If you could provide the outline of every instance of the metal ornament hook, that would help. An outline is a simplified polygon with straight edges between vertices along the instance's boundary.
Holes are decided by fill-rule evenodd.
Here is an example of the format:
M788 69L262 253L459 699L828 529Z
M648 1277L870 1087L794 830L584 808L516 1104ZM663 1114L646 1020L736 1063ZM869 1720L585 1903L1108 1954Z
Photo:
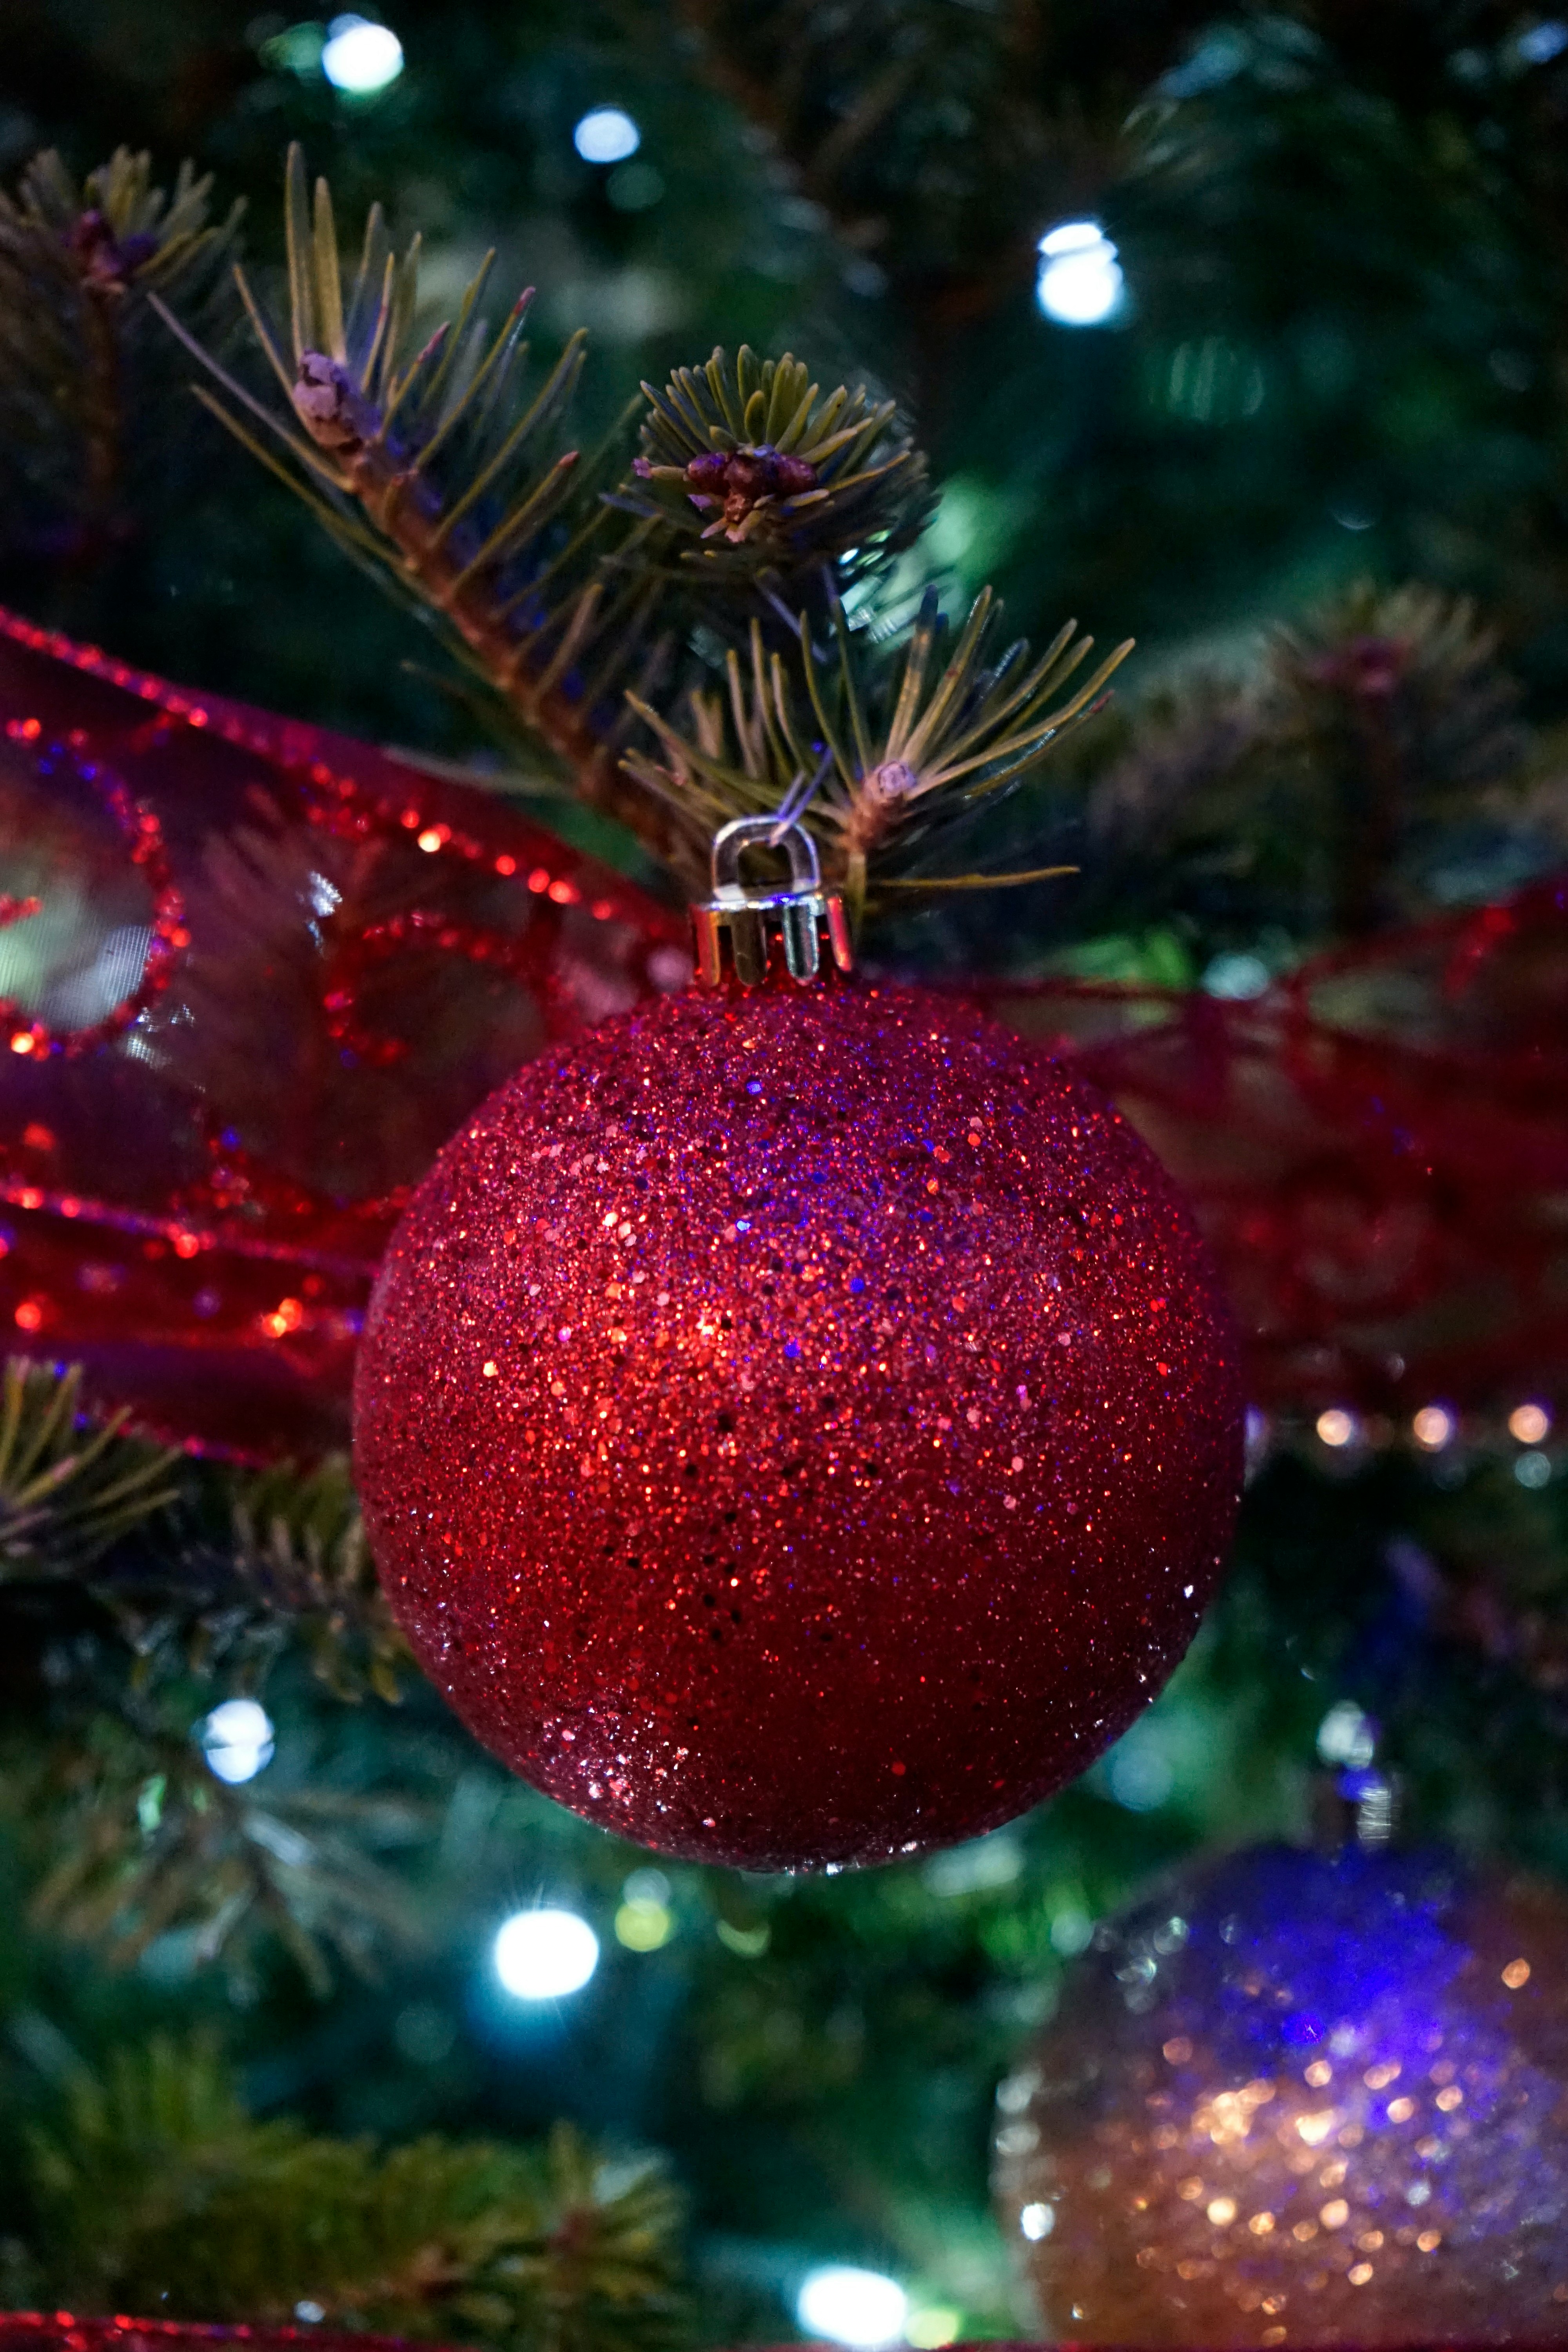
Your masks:
M824 939L838 971L848 972L853 960L847 921L840 895L823 889L816 841L800 824L763 815L733 819L716 833L711 850L712 898L691 908L698 981L706 987L718 987L726 977L726 961L741 986L758 986L768 978L775 942L782 942L784 968L797 983L809 986L822 971ZM746 887L742 877L742 857L750 847L784 848L791 869L788 886Z

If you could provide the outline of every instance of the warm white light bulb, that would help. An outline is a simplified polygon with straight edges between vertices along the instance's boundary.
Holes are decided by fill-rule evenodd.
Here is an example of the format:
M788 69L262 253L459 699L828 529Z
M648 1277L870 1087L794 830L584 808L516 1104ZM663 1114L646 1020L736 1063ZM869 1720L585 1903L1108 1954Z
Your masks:
M797 2322L808 2336L854 2347L856 2352L874 2352L874 2348L901 2341L909 2311L908 2296L897 2282L882 2274L848 2265L829 2265L810 2273L802 2286L796 2303Z
M221 1702L200 1722L195 1736L214 1775L229 1785L241 1785L257 1776L271 1759L275 1751L274 1726L264 1708L254 1699L239 1697Z
M369 95L387 87L404 69L404 52L397 36L387 26L351 14L339 16L331 22L321 58L321 70L332 86L351 95Z
M623 110L616 107L596 108L581 118L574 131L574 143L581 158L593 164L611 164L622 162L636 152L642 141L637 122Z
M1457 1424L1454 1415L1443 1406L1433 1404L1422 1408L1413 1416L1412 1430L1417 1443L1428 1451L1437 1451L1447 1446L1456 1433Z
M1352 1444L1358 1435L1358 1424L1353 1415L1342 1408L1331 1408L1320 1415L1316 1423L1316 1433L1321 1443L1331 1448L1342 1448Z
M1510 1415L1508 1424L1510 1434L1521 1444L1537 1445L1550 1433L1552 1417L1542 1406L1535 1402L1525 1402L1517 1407Z
M504 1989L521 2000L542 2000L566 1996L580 1990L594 1974L599 1957L599 1940L586 1921L568 1910L543 1906L518 1912L503 1923L495 1938L492 1956L497 1975Z
M1106 322L1121 309L1124 295L1124 278L1114 245L1096 221L1081 220L1060 223L1039 239L1040 265L1037 283L1037 299L1044 315L1063 325L1089 326Z

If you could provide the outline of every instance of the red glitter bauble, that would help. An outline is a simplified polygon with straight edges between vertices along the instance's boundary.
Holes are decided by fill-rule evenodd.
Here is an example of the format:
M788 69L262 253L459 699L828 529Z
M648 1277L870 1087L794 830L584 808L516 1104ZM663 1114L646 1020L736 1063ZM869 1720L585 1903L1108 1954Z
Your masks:
M388 1595L425 1668L474 1732L523 1778L602 1825L669 1853L766 1869L883 1860L981 1833L1053 1791L1108 1745L1159 1687L1194 1633L1235 1519L1241 1454L1236 1347L1194 1230L1151 1153L1100 1096L978 1013L919 991L782 987L653 1002L526 1066L471 1118L417 1190L380 1271L356 1371L356 1467L373 1546Z

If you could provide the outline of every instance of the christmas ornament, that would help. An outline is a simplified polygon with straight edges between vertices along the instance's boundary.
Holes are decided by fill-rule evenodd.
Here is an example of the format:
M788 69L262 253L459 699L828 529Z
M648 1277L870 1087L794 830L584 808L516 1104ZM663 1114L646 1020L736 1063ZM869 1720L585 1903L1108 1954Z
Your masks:
M426 1669L472 1729L522 1776L589 1818L666 1851L762 1868L873 1861L971 1836L1022 1811L1080 1769L1153 1695L1190 1640L1222 1560L1238 1495L1239 1409L1234 1349L1196 1238L1153 1158L1101 1097L976 1013L923 992L810 980L848 946L802 832L790 889L748 893L727 861L772 820L742 821L718 836L714 900L696 913L706 988L637 1010L521 1070L463 1127L414 1196L379 1275L356 1370L356 1474L383 1583Z
M1087 2343L1176 2347L1554 2341L1568 2339L1568 1911L1560 1896L1472 1871L1453 1855L1350 1848L1332 1856L1269 1846L1197 1866L1099 1928L1090 1949L1068 1970L1057 2015L999 2094L997 2197L1047 2332Z

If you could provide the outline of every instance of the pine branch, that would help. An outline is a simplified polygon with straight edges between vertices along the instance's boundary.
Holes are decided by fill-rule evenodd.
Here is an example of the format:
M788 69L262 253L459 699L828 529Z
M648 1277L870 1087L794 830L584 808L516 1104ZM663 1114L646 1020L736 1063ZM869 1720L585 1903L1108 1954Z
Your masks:
M586 467L562 437L566 410L583 364L585 337L578 333L536 387L530 383L524 328L532 289L521 295L494 331L483 314L490 258L466 289L455 320L416 343L418 239L399 257L393 250L379 206L371 209L357 269L344 283L330 190L321 179L310 205L300 148L289 154L286 206L290 314L287 332L273 326L242 271L237 274L252 331L288 406L281 418L168 318L220 390L207 403L242 442L302 495L348 549L437 619L524 729L569 769L578 795L658 848L663 820L617 768L616 747L626 724L617 691L658 654L657 586L629 562L646 549L650 526L623 523L599 499L611 451Z
M494 2345L513 2352L667 2352L689 2332L677 2267L678 2200L661 2173L648 2162L612 2168L565 2126L538 2150L429 2138L381 2153L369 2141L317 2138L289 2121L254 2122L245 2112L228 2073L205 2044L158 2042L119 2054L100 2075L80 2068L66 2086L57 2123L30 2136L30 2176L40 2243L36 2260L51 2300L79 2308L154 2309L177 2316L289 2322L302 2301L319 2305L328 2322Z
M187 1686L175 1686L153 1700L132 1690L100 1706L83 1735L28 1761L18 1757L11 1777L21 1810L17 1832L40 1868L29 1910L37 1925L67 1939L95 1944L113 1968L130 1967L161 1937L184 1936L194 1961L208 1963L261 1935L279 1938L318 1994L331 1985L331 1956L363 1976L378 1938L412 1939L416 1925L401 1885L370 1856L375 1847L405 1845L429 1830L429 1810L413 1798L252 1780L233 1788L213 1775L193 1735L192 1720L202 1709Z
M342 1700L370 1693L395 1704L406 1651L376 1580L345 1457L331 1457L302 1478L286 1465L238 1481L209 1472L205 1486L220 1499L221 1536L205 1536L194 1525L208 1505L183 1454L127 1433L127 1410L97 1418L81 1405L82 1370L12 1358L0 1379L0 1580L77 1580L100 1601L144 1660L172 1643L182 1664L202 1673L221 1663L247 1681L257 1680L291 1646L307 1656L316 1678Z
M1479 625L1473 603L1414 584L1385 594L1363 583L1295 629L1277 632L1270 660L1281 749L1302 761L1316 805L1316 831L1330 847L1333 927L1341 937L1363 934L1399 912L1399 869L1444 818L1473 818L1479 796L1521 766L1525 744L1516 720L1519 689L1497 665L1497 634Z
M166 1510L179 1492L179 1454L124 1434L129 1416L123 1410L96 1426L80 1406L81 1367L47 1367L16 1357L6 1362L0 1390L0 1583L9 1574L79 1574L126 1533Z
M1530 773L1530 740L1518 720L1519 692L1469 603L1414 584L1387 593L1362 583L1268 637L1258 661L1235 678L1201 675L1164 688L1141 708L1087 794L1086 863L1095 882L1086 903L1163 912L1174 907L1218 943L1250 948L1268 932L1298 945L1357 933L1430 908L1457 868L1484 876L1500 854L1507 879L1533 854L1544 869L1555 854L1548 782Z
M858 913L873 871L898 890L974 888L984 877L884 871L889 850L924 861L958 818L1024 781L1046 750L1091 712L1125 646L1074 693L1054 700L1090 647L1068 628L1033 667L1023 646L995 651L990 592L978 600L945 669L933 673L946 628L932 599L923 605L897 677L889 656L867 656L846 618L841 591L874 576L920 535L931 511L924 462L891 404L841 386L825 396L802 362L715 352L704 370L678 369L662 393L647 384L641 456L615 491L558 445L558 428L583 357L579 335L531 398L522 394L524 297L494 335L479 317L489 262L468 288L455 324L414 347L416 246L399 260L373 209L357 274L344 289L329 189L319 181L309 218L303 162L294 148L287 178L290 329L276 332L241 278L250 323L291 412L285 422L184 338L227 395L211 403L245 444L300 488L357 558L375 562L456 631L478 672L567 766L581 798L623 821L645 845L700 879L711 831L728 816L824 797L812 821ZM721 696L695 689L688 740L646 698L665 655L649 633L658 605L690 641L736 639L750 614L750 676L731 651L727 692L737 750L727 753ZM779 646L781 625L797 677L794 699ZM831 632L826 655L812 642L814 622ZM650 745L626 739L640 719Z
M426 1825L416 1802L299 1783L231 1788L214 1776L192 1730L218 1696L255 1690L292 1654L338 1699L395 1698L406 1651L377 1584L344 1462L329 1462L302 1480L282 1468L238 1483L125 1434L123 1412L95 1424L79 1408L81 1372L10 1361L0 1391L0 1577L36 1620L54 1588L74 1586L95 1608L96 1633L78 1627L52 1677L57 1737L49 1744L23 1730L0 1778L37 1867L34 1916L63 1936L103 1944L112 1962L129 1964L160 1936L184 1929L206 1960L258 1931L279 1936L313 1984L326 1988L329 1951L362 1969L376 1936L412 1929L400 1888L370 1856L376 1845L405 1843Z
M1110 173L1121 122L1133 97L1169 58L1177 24L1200 13L1167 5L1120 9L1109 26L1102 9L1039 7L1034 0L994 0L984 7L954 8L944 0L861 0L849 10L821 0L763 10L737 0L679 0L698 68L767 134L805 194L829 215L845 243L891 277L916 312L916 328L948 335L955 320L973 320L1017 286L1031 267L1033 238L1064 203L1084 204Z
M247 1694L261 1690L274 1670L297 1658L336 1701L354 1705L370 1696L397 1705L409 1654L376 1578L345 1458L337 1455L301 1476L288 1464L251 1475L209 1471L185 1491L184 1506L157 1549L139 1545L116 1557L91 1587L138 1658L142 1687L191 1674Z
M166 340L148 316L154 302L188 315L209 341L224 341L233 313L223 291L222 265L236 246L241 205L219 227L207 224L210 181L183 163L172 197L152 184L150 157L121 149L79 188L58 154L46 152L26 167L15 199L0 192L0 457L6 472L7 537L22 537L79 561L99 556L133 527L139 510L167 491L175 438L167 429Z
M749 665L730 655L727 706L715 695L692 695L689 728L684 734L645 706L641 714L663 747L663 761L628 752L627 765L705 837L732 816L795 808L820 843L827 876L843 890L856 919L879 891L900 887L974 887L984 877L913 875L897 870L938 851L956 824L1030 778L1051 750L1101 707L1109 679L1131 647L1122 644L1078 685L1071 684L1093 647L1069 623L1040 656L1031 659L1026 645L996 646L999 609L985 590L952 644L934 593L928 594L906 647L868 649L852 634L837 594L828 594L833 639L826 653L815 645L806 618L799 619L795 660L766 653L761 629L752 627Z
M890 400L873 404L863 387L851 395L842 385L824 398L805 366L792 357L761 361L743 344L733 363L718 349L702 370L679 369L663 392L644 382L648 409L634 473L646 493L622 492L622 503L662 521L688 541L684 559L725 583L774 574L783 595L796 594L831 562L841 588L914 542L929 517L925 464Z
M389 1705L400 1697L399 1670L409 1663L409 1652L377 1580L345 1457L333 1457L301 1480L287 1468L274 1469L240 1484L233 1503L232 1569L255 1606L281 1626L309 1657L315 1677L341 1700L355 1700L367 1690Z

